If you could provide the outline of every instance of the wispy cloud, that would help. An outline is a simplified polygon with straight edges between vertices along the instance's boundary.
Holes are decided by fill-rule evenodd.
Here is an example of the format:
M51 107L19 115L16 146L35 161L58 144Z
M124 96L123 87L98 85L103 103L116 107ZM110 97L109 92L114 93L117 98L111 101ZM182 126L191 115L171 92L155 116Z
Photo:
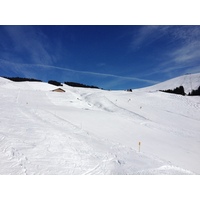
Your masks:
M164 38L168 37L167 40L171 40L168 42L174 43L179 42L177 43L183 44L182 45L191 43L195 41L199 41L200 37L200 30L199 26L168 26L164 25L166 26L155 25L157 26L151 25L153 26L143 26L135 32L133 34L131 44L133 48L139 47L143 47L151 44L160 39L166 37Z
M5 58L13 60L14 56L19 60L19 57L21 57L21 61L26 60L26 56L32 63L35 63L54 64L55 58L49 51L49 45L51 45L51 43L45 35L41 31L40 32L38 27L26 26L3 26L5 32L8 37L9 38L7 38L11 44L13 48L8 51Z
M200 41L192 41L192 42L181 47L177 49L173 52L171 53L172 61L176 62L177 63L194 62L198 61L199 59L200 61Z
M136 41L131 44L143 46L151 44L162 37L166 37L169 46L166 51L165 48L161 49L159 56L160 61L157 65L153 67L153 69L145 74L144 75L148 76L158 74L167 74L171 75L175 72L185 73L186 72L200 72L199 66L200 60L200 26L149 26L141 28L139 33L137 38L136 36Z
M171 26L163 26L154 25L150 26L141 26L141 27L137 32L133 34L132 39L131 46L133 50L146 46L153 43L154 42L165 35L167 31L170 27Z
M103 67L106 66L106 63L102 62L101 63L97 63L98 68L99 67Z
M166 56L168 60L163 62L159 67L160 68L156 70L159 71L161 71L166 73L170 73L174 71L181 70L183 74L186 71L194 71L198 72L198 68L197 66L200 62L200 42L198 41L193 41L190 43L185 43L184 45L180 46L173 51L171 52ZM194 69L195 67L195 71Z

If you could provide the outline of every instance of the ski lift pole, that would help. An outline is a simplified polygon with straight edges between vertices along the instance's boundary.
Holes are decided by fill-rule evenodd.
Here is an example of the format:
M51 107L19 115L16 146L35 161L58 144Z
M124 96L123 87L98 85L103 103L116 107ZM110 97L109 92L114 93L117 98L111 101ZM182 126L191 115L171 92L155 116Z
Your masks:
M139 153L140 151L141 142L137 143L139 144Z

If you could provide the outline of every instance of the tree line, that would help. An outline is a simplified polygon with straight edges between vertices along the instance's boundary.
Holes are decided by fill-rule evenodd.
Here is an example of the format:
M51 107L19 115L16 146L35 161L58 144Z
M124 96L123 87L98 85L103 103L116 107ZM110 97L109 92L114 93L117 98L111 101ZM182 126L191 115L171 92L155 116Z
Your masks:
M40 80L32 78L28 78L16 77L2 77L12 81L17 82L23 82L27 81L34 82L43 82Z
M159 90L162 92L171 93L180 95L184 95L182 96L186 95L185 90L184 92L184 87L182 86L178 87L176 87L176 88L172 90L173 89L163 90ZM200 96L200 85L197 90L193 90L187 95L190 96Z
M34 82L42 82L42 81L37 79L31 78L14 77L13 77L2 77L8 79L15 82L23 82L27 81ZM64 84L74 87L90 88L100 89L99 87L91 85L92 86L88 85L75 82L64 82ZM62 86L64 85L60 82L53 80L49 80L48 83L56 86Z
M101 89L99 87L95 86L92 85L92 86L79 83L73 82L64 82L66 85L74 87L79 87L86 88L90 88Z
M92 86L79 83L75 82L64 82L64 84L65 84L72 87L79 87L86 88L90 88L101 89L99 87L95 86L92 85ZM56 86L63 86L63 84L59 82L54 80L50 80L49 82L48 80L48 83Z
M187 95L192 96L200 96L200 85L197 90L193 90Z

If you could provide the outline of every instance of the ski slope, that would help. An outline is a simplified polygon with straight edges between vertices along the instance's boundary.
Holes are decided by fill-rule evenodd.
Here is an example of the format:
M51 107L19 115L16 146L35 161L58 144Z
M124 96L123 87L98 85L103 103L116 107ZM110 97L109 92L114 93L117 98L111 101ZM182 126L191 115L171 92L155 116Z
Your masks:
M158 86L143 89L133 90L133 92L119 91L107 91L95 89L83 88L75 88L65 85L61 88L67 92L63 93L52 92L56 87L47 83L33 82L13 82L0 77L0 174L28 175L43 174L81 175L98 174L102 175L117 174L200 174L200 101L199 97L180 96L157 91Z

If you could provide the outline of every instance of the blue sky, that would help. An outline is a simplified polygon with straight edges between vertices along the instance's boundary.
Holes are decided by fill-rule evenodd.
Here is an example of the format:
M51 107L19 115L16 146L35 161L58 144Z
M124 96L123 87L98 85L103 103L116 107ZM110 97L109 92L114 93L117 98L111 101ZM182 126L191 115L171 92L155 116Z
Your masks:
M115 90L120 89L138 88L147 86L164 81L168 79L188 73L196 73L200 72L200 26L139 26L133 25L109 26L95 26L91 25L87 26L58 26L27 26L0 26L0 76L16 76L34 78L40 79L47 82L49 80L56 80L61 82L72 81L90 85L94 85L106 89L111 89Z

